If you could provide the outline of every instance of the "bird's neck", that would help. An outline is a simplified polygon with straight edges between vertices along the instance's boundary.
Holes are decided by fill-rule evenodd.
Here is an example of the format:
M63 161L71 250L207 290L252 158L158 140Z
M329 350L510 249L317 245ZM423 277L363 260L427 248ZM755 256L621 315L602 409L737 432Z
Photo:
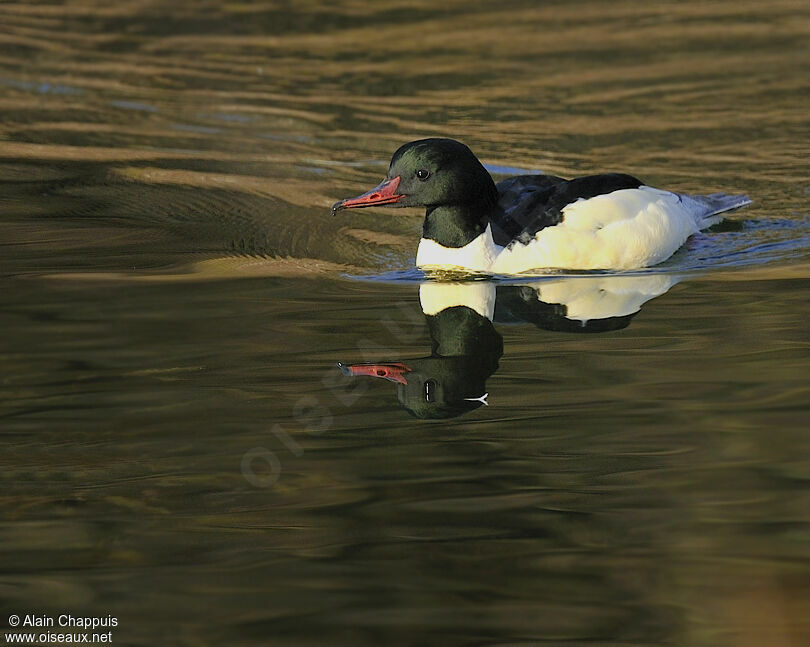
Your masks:
M484 232L490 220L490 212L491 208L487 205L443 205L434 207L428 207L423 226L423 238L432 240L445 247L460 248L470 243Z

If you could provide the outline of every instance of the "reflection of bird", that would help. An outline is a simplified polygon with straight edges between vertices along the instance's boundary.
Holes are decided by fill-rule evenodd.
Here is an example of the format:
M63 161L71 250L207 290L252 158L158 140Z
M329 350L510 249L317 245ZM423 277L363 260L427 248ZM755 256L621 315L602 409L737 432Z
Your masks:
M426 282L420 286L420 301L432 341L432 351L429 357L398 362L338 364L344 375L377 377L395 383L400 403L412 414L421 418L445 418L458 416L488 404L486 381L497 369L503 350L503 340L492 324L493 320L503 323L530 322L543 329L571 332L602 332L624 328L645 302L664 293L677 282L677 278L665 275L652 274L633 276L592 276L570 277L535 282L528 285L501 285L488 281L460 282Z
M381 205L428 207L416 259L419 267L452 267L492 273L512 274L537 268L598 269L625 269L652 266L667 259L693 234L722 220L721 214L751 203L747 196L719 194L703 195L680 194L648 187L632 176L621 174L592 175L569 180L547 175L516 176L496 184L468 147L451 139L424 139L404 145L394 153L386 178L379 186L358 197L342 200L333 205L332 211Z
M398 399L409 412L419 418L446 418L459 416L487 404L486 380L497 368L503 349L503 340L491 322L495 294L493 283L478 282L463 284L426 283L420 287L420 299L432 342L431 355L424 358L395 362L370 363L339 365L344 375L357 376L364 375L386 379L396 384Z

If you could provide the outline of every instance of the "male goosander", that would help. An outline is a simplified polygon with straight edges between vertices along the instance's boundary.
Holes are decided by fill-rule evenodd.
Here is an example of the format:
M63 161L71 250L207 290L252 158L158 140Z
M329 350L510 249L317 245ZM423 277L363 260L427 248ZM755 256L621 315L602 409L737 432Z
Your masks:
M427 209L415 263L425 269L460 269L497 274L513 274L540 268L621 270L651 266L665 261L693 234L722 220L721 214L751 204L748 196L720 194L702 195L681 194L649 187L630 175L614 173L585 176L569 180L549 175L526 175L511 177L496 184L468 146L452 139L432 138L407 143L394 152L385 181L365 194L335 202L331 211L376 206L423 206Z

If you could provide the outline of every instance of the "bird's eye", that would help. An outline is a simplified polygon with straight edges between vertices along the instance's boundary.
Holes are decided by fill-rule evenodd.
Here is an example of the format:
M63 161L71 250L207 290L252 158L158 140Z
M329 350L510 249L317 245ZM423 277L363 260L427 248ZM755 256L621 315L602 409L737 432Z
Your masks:
M423 181L427 179L430 175L430 171L426 169L420 169L416 171L416 176L418 179Z

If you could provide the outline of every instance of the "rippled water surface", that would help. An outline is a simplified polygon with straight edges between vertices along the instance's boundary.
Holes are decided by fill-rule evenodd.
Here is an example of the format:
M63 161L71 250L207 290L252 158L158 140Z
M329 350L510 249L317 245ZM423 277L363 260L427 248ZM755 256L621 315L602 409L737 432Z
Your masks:
M582 645L797 646L810 644L810 488L808 301L810 294L810 12L803 2L502 3L346 2L328 3L0 3L0 359L0 619L27 614L117 617L112 641L124 645ZM425 136L453 136L468 143L497 178L529 170L569 176L618 169L679 192L747 192L755 203L689 243L659 268L617 276L605 273L428 283L413 267L422 218L418 210L329 212L330 203L375 186L399 144Z

